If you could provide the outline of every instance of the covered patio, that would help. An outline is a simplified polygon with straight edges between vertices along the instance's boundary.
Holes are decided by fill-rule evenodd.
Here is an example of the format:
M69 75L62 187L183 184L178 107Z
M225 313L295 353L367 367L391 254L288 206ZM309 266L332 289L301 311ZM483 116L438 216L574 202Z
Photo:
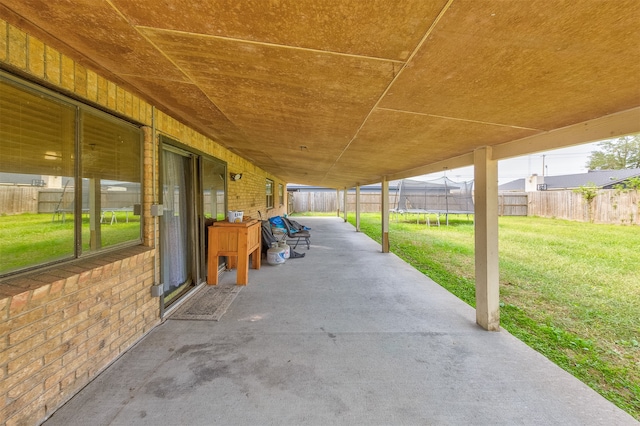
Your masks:
M221 425L319 425L340 424L365 425L467 424L486 425L635 425L635 419L505 331L489 334L476 324L474 310L393 254L381 254L379 245L337 217L303 219L313 232L312 246L303 259L290 259L284 264L250 271L249 281L219 322L167 319L53 415L45 425L69 425L80 424L113 425L156 424ZM235 282L235 271L222 275L222 282Z
M135 3L125 0L79 2L3 0L0 8L9 23L40 36L42 40L82 64L78 69L65 67L65 62L50 64L43 49L31 59L7 57L13 68L30 68L32 59L46 80L53 70L63 86L91 82L84 95L100 102L98 73L110 78L228 150L283 181L345 189L382 182L383 200L388 199L388 181L473 165L475 180L477 323L491 332L499 329L497 202L498 160L640 132L640 34L637 29L640 5L637 1L469 1L463 0L336 2L312 1L250 2L179 0ZM382 205L382 252L388 252L388 201ZM121 105L115 87L105 98L117 108ZM22 40L23 34L6 27L7 40ZM254 199L247 193L243 207L259 211Z
M120 246L82 250L81 203L75 202L77 220L68 232L68 252L62 260L33 261L0 277L0 385L4 389L0 415L11 424L37 423L47 418L110 363L117 363L69 404L50 421L76 424L90 417L105 423L128 424L162 419L166 423L338 423L626 423L631 419L506 333L483 333L500 330L497 176L498 160L640 132L640 1L488 0L307 0L163 0L0 0L0 86L4 88L1 118L18 111L14 120L5 120L0 145L0 172L45 176L74 178L76 202L82 199L82 178L93 179L92 211L100 212L98 177L84 176L93 155L103 156L100 179L113 180L109 172L122 167L140 177L139 232ZM175 303L205 281L205 219L224 220L226 211L239 210L256 219L286 214L286 183L310 184L342 191L380 182L382 189L382 249L337 218L313 220L312 256L249 276L249 283L220 324L167 320ZM476 310L466 306L389 253L388 181L474 165ZM131 130L132 140L126 143L118 132L96 145L82 130L91 113ZM57 140L46 133L63 122L57 110L69 115ZM93 213L92 241L100 240L100 222ZM205 210L205 197L215 193L215 214ZM179 230L185 242L176 250L170 230ZM107 147L135 150L136 156L118 151L118 164ZM186 175L184 185L164 178ZM52 118L44 121L36 98Z

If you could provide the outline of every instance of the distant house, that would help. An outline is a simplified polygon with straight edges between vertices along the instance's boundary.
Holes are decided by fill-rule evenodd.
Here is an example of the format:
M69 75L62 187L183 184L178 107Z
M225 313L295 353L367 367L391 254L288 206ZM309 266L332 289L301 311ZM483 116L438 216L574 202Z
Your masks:
M330 192L335 193L337 188L332 188L316 186L305 185L297 184L287 184L287 192ZM380 193L382 186L380 183L375 183L377 184L364 185L360 187L361 192L366 193ZM393 192L397 190L400 180L389 181L389 190ZM348 192L351 193L355 192L355 188L348 188Z
M498 187L499 191L508 191L531 192L545 190L560 190L573 189L593 184L601 189L611 189L616 185L620 184L630 178L636 177L640 177L640 169L623 169L619 170L604 170L590 171L586 173L556 176L543 176L533 175L527 178L522 178L503 184Z

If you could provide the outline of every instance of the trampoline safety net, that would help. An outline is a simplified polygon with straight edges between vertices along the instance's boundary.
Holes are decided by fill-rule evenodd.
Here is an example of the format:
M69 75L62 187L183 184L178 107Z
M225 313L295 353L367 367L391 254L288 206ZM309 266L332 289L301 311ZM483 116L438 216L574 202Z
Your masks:
M397 201L394 210L398 212L432 213L455 214L474 214L473 193L473 180L464 182L455 182L445 177L434 180L426 181L420 181L407 179L401 180L398 184L398 190L396 194Z

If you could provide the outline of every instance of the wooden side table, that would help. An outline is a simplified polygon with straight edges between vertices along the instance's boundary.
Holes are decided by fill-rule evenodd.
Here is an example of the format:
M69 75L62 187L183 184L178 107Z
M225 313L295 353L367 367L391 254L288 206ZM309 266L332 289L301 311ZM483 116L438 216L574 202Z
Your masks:
M256 219L238 223L232 223L224 221L215 222L208 229L208 261L207 284L214 285L218 284L218 256L228 256L228 268L237 267L237 285L246 285L248 281L249 257L251 255L253 269L260 269L261 259L261 222Z

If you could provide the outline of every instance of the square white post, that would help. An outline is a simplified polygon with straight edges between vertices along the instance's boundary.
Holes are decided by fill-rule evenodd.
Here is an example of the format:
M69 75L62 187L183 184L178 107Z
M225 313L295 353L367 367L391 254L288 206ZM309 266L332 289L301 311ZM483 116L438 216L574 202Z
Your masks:
M500 327L499 294L498 217L498 194L497 161L493 160L491 147L485 147L474 150L474 170L475 180L474 184L475 198L475 259L476 305L476 321L483 328L490 331L498 331Z
M360 232L360 215L361 211L360 198L360 184L356 185L356 189L355 198L356 196L355 204L356 224L356 232Z
M343 199L344 203L343 201L344 206L343 209L344 222L347 222L347 209L348 211L347 204L348 190L345 186L344 190Z
M382 253L389 253L390 249L389 234L389 185L386 175L382 180L381 203L382 229Z

